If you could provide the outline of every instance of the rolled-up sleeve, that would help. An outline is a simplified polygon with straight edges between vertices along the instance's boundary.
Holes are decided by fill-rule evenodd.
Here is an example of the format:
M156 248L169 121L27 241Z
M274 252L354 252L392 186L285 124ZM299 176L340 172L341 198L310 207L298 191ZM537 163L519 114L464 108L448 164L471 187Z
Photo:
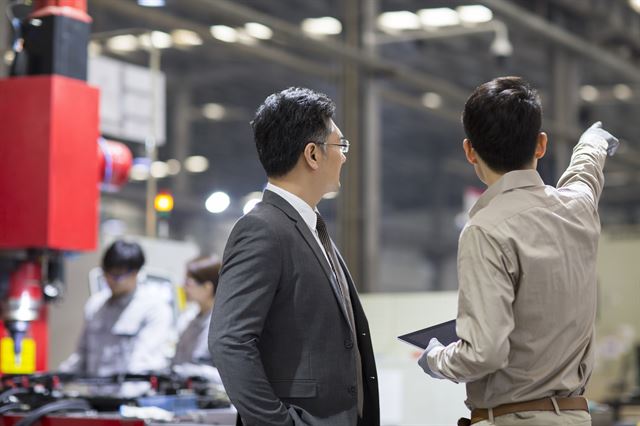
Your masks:
M517 261L509 249L494 238L483 228L475 226L465 228L460 238L458 258L459 302L456 331L460 339L443 349L429 354L428 363L431 370L455 382L467 382L476 380L506 366L508 361L509 349L509 336L514 328L513 310L512 306L515 296L514 282L517 282Z

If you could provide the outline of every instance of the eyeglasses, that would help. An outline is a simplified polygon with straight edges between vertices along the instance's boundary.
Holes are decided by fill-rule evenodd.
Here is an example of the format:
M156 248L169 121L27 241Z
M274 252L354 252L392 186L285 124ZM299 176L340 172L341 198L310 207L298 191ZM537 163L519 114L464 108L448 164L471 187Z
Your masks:
M349 141L345 138L341 136L340 141L342 143L336 143L318 142L314 142L315 144L322 145L333 145L338 146L340 147L340 151L344 154L348 153L350 145Z

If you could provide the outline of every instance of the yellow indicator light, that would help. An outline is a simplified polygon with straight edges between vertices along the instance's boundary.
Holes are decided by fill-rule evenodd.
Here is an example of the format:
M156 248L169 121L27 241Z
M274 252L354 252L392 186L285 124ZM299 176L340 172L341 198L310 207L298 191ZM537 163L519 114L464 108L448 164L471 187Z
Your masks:
M156 212L171 212L174 206L174 200L171 194L165 193L160 193L155 196L154 205Z

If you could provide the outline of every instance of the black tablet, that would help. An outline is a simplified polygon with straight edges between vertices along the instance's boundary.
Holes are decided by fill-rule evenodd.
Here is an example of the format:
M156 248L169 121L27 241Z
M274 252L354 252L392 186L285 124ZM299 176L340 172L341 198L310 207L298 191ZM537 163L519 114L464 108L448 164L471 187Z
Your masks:
M398 339L418 347L424 349L428 346L430 340L435 337L444 345L446 346L453 342L457 341L458 337L456 333L456 319L432 326L416 331L404 335L398 336Z

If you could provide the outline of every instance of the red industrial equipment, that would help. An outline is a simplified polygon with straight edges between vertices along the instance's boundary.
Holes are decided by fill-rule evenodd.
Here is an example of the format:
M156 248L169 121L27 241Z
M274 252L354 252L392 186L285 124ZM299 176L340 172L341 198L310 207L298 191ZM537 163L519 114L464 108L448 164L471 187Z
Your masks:
M104 139L100 139L98 154L99 170L100 172L99 179L102 185L105 190L111 190L118 189L124 185L129 179L129 172L131 168L133 159L131 151L124 144Z
M87 49L91 19L86 12L86 0L36 0L32 12L15 31L20 40L13 65L11 77L0 81L0 295L2 302L0 332L0 373L29 373L46 370L47 337L45 300L56 296L61 280L62 252L94 249L97 241L99 182L106 182L112 189L126 182L132 154L122 144L104 141L98 149L99 125L99 91L86 83Z

